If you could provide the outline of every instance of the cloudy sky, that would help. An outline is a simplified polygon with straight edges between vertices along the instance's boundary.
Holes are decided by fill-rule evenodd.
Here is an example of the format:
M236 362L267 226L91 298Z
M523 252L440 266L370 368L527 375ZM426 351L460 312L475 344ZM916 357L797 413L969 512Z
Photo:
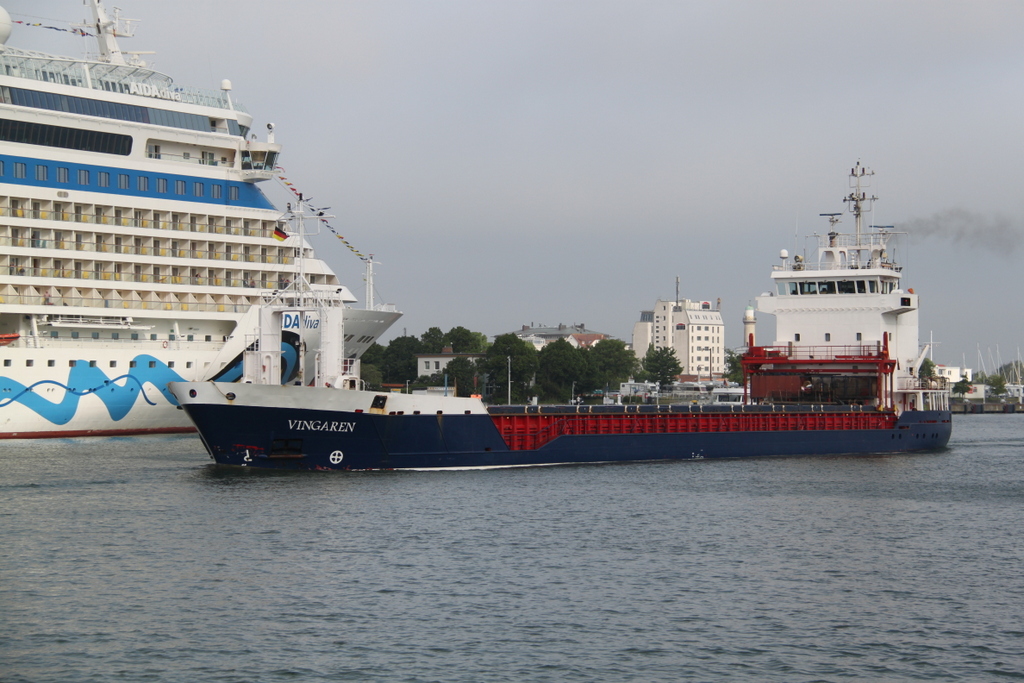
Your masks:
M376 254L378 295L406 312L394 334L461 325L493 336L529 324L579 323L629 341L634 321L659 298L673 298L678 275L683 298L721 300L730 345L741 344L741 312L769 283L779 249L804 249L804 236L828 228L819 214L843 210L849 168L859 160L876 172L871 190L880 198L869 221L911 232L896 256L905 266L903 284L921 294L921 333L937 340L936 362L971 365L1015 358L1024 341L1021 299L1024 243L1024 2L827 1L379 0L118 0L126 16L142 20L125 50L154 50L149 63L181 83L214 89L227 77L261 131L274 121L288 178L337 216L334 224L359 251ZM78 0L0 0L15 20L69 21L84 18L86 10ZM9 44L78 56L93 45L68 33L16 27ZM352 290L362 295L361 262L328 233L313 242ZM286 194L268 182L265 191L283 204Z

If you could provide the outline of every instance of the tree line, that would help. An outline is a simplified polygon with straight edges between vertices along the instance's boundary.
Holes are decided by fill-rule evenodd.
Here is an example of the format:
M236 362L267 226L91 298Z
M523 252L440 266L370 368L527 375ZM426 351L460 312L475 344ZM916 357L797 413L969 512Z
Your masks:
M536 396L542 402L567 402L580 396L618 390L620 384L632 379L670 384L682 369L672 349L649 349L642 363L621 340L606 339L580 349L563 338L550 343L539 350L513 333L499 335L491 343L485 334L459 326L445 332L434 326L419 336L405 335L392 339L387 345L373 344L361 357L361 375L370 388L406 386L411 389L446 386L459 397L480 394L493 403L526 403ZM418 363L417 354L441 354L447 347L455 354L464 354L451 359L444 370L429 373L423 372Z

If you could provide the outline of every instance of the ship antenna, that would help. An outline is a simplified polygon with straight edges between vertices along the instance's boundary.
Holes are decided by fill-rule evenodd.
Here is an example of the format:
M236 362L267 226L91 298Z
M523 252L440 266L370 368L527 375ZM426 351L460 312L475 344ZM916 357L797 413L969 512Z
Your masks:
M96 31L96 35L99 51L99 60L111 64L124 65L128 64L117 42L117 37L133 37L131 25L134 19L121 18L119 8L114 8L114 18L110 19L102 5L100 0L88 0L93 17L92 24L79 24L74 26L78 28L90 28ZM133 64L140 65L132 52L133 56Z
M365 277L366 288L365 297L365 306L367 310L374 310L373 277L373 266L375 262L373 260L373 254L369 254L369 256L364 258L366 270Z
M293 234L298 235L297 257L298 273L296 282L292 283L290 287L296 299L296 304L300 306L308 305L312 290L307 279L305 267L306 263L306 240L309 235L319 234L319 230L308 230L306 225L307 215L307 208L312 212L318 223L323 219L334 217L321 210L314 209L310 204L310 199L304 197L302 193L298 193L296 202L288 204L289 209L287 213L293 226Z
M874 175L874 172L862 167L859 160L851 170L850 181L852 192L842 200L848 204L848 209L855 217L856 246L861 246L862 227L862 213L871 210L870 203L878 199L875 195L868 197L861 187L870 184L870 177Z

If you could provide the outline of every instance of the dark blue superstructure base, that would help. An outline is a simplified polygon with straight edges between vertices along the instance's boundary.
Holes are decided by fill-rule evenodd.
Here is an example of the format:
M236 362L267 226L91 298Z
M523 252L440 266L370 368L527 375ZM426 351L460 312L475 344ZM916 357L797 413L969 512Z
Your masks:
M902 414L894 429L752 431L744 432L563 435L535 450L509 450L488 414L455 415L392 415L305 410L289 412L286 420L280 409L200 404L185 405L212 457L220 464L288 469L374 469L500 467L554 464L796 455L871 454L944 449L951 435L951 415L945 411L915 411Z

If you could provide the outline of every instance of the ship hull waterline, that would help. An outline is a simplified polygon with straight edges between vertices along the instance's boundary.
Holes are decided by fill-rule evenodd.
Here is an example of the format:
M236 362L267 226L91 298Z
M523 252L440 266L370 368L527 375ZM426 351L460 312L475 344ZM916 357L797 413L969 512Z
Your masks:
M274 469L307 469L370 470L511 467L584 463L856 454L881 454L945 449L951 435L951 418L947 411L916 411L905 413L888 429L801 430L609 434L567 434L556 437L537 448L511 450L495 424L495 416L485 414L395 415L333 410L194 403L185 402L184 409L196 425L209 455L219 464Z

